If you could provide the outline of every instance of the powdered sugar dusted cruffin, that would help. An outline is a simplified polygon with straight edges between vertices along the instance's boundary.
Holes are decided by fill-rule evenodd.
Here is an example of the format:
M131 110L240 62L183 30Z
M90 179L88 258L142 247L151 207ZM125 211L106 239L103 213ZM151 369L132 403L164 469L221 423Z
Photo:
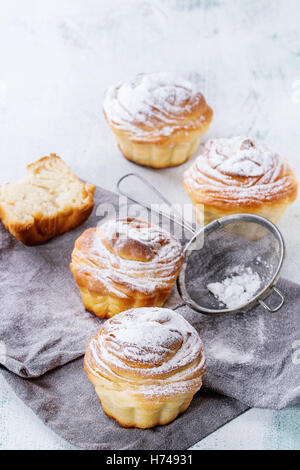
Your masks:
M167 73L154 73L150 74L140 74L130 81L110 86L107 90L103 106L105 115L109 123L115 128L125 132L136 142L156 142L179 132L186 132L207 126L207 122L212 119L212 110L208 107L202 94L194 83Z
M92 338L87 347L85 359L85 367L88 372L98 377L105 383L124 389L129 393L150 397L169 396L180 393L195 392L200 388L202 381L202 376L205 371L205 360L202 343L196 330L179 314L169 309L155 308L140 308L126 311L106 322L98 333Z
M140 306L162 306L169 295L178 276L183 263L183 250L180 243L171 235L157 226L138 219L126 218L124 219L113 219L95 228L88 229L77 239L72 255L72 262L70 266L81 293L85 307L101 317L109 317L129 308Z
M286 160L272 150L262 142L245 137L236 137L228 139L210 139L206 144L202 153L185 173L184 178L184 184L188 194L192 197L194 202L202 203L226 209L234 206L255 207L265 203L289 199L293 201L297 194L297 182L293 172Z

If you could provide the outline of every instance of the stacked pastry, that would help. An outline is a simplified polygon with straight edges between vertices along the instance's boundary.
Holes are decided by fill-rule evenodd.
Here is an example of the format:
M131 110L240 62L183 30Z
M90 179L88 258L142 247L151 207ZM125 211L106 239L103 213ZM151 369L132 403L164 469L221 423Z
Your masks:
M100 317L110 317L128 308L148 306L162 306L169 295L179 274L183 261L183 251L181 245L175 238L159 227L137 219L128 218L108 221L96 228L91 228L87 230L77 239L72 256L71 270L80 289L83 302L86 308Z
M137 163L157 168L179 165L188 159L198 147L201 135L206 132L212 119L212 110L207 104L204 97L193 83L187 80L176 78L169 74L162 73L154 74L140 74L131 81L111 86L107 91L104 103L104 114L117 139L120 148L125 157Z
M93 384L106 414L115 419L123 426L145 428L169 423L187 409L195 393L200 389L205 368L205 360L202 344L197 332L181 315L169 309L155 308L140 308L126 311L106 321L101 329L90 341L87 346L84 362L85 371Z
M251 213L263 216L276 223L287 207L296 199L298 183L293 171L286 160L259 141L243 137L235 137L228 139L210 139L206 144L202 153L184 174L184 187L193 201L199 221L203 222L202 216L204 207L204 224L220 217L236 213Z

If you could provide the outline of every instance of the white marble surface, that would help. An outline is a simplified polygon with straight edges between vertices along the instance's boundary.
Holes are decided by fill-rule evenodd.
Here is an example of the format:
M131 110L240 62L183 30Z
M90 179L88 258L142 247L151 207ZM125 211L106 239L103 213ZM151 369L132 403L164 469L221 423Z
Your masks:
M0 159L1 163L0 184L23 175L25 164L51 152L61 155L79 176L113 190L117 178L126 172L134 170L146 175L174 201L182 203L187 199L181 184L182 173L186 165L174 169L155 171L135 166L122 157L104 120L101 109L104 90L110 83L124 79L142 71L170 71L185 75L199 82L208 101L215 111L214 121L207 136L227 136L245 134L261 138L289 158L299 176L300 172L299 150L300 146L300 34L299 27L300 5L298 0L151 0L35 0L2 0L0 12ZM251 410L200 442L196 447L200 449L300 448L299 409L276 412L264 410ZM42 424L0 378L0 449L15 448L67 448L71 447ZM299 282L300 266L299 255L300 205L298 201L288 211L279 224L287 243L288 256L284 269L284 276Z

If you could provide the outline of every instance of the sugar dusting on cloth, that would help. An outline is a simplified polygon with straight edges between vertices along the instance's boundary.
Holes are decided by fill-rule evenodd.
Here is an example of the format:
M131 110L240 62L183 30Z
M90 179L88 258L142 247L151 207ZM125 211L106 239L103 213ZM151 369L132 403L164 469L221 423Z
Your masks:
M208 290L212 293L219 302L230 309L236 308L247 303L254 297L261 285L261 277L249 267L245 267L244 265L239 265L232 269L232 273L220 282L209 283L207 286Z
M244 351L226 343L225 339L220 336L218 336L209 343L207 347L208 355L218 361L226 362L230 364L244 364L251 363L254 358L254 350L248 348L248 351Z

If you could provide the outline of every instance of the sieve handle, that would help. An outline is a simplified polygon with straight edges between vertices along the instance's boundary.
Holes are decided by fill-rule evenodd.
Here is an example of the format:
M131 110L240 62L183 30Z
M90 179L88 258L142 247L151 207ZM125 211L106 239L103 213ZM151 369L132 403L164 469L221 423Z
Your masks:
M197 232L193 226L188 222L183 220L181 214L176 210L168 199L150 183L147 179L140 175L135 173L128 173L123 176L118 180L117 185L117 189L120 194L130 199L134 202L150 210L151 211L161 215L174 223L179 225L189 231L194 235ZM171 217L163 211L154 209L152 206L140 200L135 198L129 193L121 189L121 184L126 178L134 176L138 179L154 193L174 211L181 219L180 221L175 218Z
M281 292L277 287L273 286L272 285L272 289L277 293L280 298L281 299L279 304L276 307L272 308L267 305L263 300L259 300L259 302L263 307L263 308L272 313L276 312L281 308L285 301L284 295Z

